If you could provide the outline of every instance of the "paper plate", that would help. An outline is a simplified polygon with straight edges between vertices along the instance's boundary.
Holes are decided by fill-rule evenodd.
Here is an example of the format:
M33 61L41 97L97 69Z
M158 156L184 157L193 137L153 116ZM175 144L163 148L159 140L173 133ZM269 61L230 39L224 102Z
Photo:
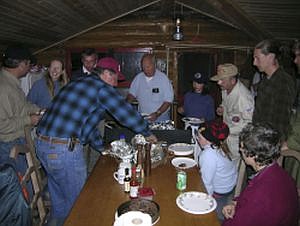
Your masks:
M211 196L205 193L201 192L192 191L190 192L185 192L179 195L176 200L176 203L178 207L186 212L194 214L205 214L214 211L217 206L216 200Z
M174 154L175 155L180 156L184 156L188 155L193 154L194 150L194 146L190 144L184 143L174 143L176 144L171 144L168 148L168 150L173 152Z
M185 169L191 168L195 166L196 165L196 161L193 159L185 157L179 157L172 159L171 164L172 162L172 165L176 167L176 168Z
M193 117L185 117L181 119L183 120L182 121L189 124L199 124L204 123L204 119L201 119Z

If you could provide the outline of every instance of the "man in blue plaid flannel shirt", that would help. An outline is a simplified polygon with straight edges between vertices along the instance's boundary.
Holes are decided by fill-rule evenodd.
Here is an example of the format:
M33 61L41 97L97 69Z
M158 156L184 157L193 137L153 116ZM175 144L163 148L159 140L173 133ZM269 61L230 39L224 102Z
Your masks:
M157 141L156 137L150 133L147 123L141 116L118 92L113 86L117 86L119 69L117 65L110 62L102 61L99 71L99 75L95 74L87 77L80 78L67 84L54 98L51 106L44 115L37 127L37 133L38 137L36 141L37 154L47 173L48 179L48 186L52 204L51 219L57 225L62 225L76 199L78 196L87 178L87 173L86 164L83 153L83 145L89 144L96 150L102 150L102 139L96 125L103 119L105 111L109 112L115 119L135 132L142 134L151 141Z

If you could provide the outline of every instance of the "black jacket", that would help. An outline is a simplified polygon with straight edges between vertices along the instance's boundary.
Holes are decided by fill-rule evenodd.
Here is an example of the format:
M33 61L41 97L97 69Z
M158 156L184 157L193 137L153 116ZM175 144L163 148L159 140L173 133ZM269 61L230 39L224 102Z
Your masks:
M4 165L0 165L0 226L31 226L31 215L30 208L24 198L23 195L21 186L19 182L17 174L15 170L11 165L6 164Z

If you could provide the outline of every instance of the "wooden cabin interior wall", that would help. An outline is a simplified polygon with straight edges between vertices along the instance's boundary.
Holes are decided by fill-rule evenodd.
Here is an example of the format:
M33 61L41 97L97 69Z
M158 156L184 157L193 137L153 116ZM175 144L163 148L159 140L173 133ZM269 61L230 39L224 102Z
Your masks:
M239 66L243 65L247 57L247 53L246 49L251 47L254 43L251 39L240 31L226 25L215 22L203 20L191 21L184 21L183 25L184 41L172 41L172 34L174 30L174 26L171 20L157 20L153 21L147 20L136 21L124 19L120 19L116 21L108 23L98 28L76 37L49 49L37 54L38 62L41 64L48 65L50 60L54 58L65 58L66 62L70 62L70 56L68 51L74 49L82 49L90 47L98 49L101 48L113 49L128 48L151 48L156 57L163 60L167 63L167 73L174 86L175 99L178 100L178 59L180 55L192 52L197 53L207 53L213 56L214 64L210 66L215 69L218 64L227 62L234 63ZM69 67L69 72L72 70Z
M39 64L49 64L50 59L60 57L67 58L66 49L91 47L96 48L152 48L157 57L166 60L167 56L167 49L169 49L169 56L173 56L174 52L183 52L189 49L193 51L209 51L215 54L217 62L232 62L239 65L241 60L237 56L237 52L245 52L243 47L252 46L254 41L240 31L219 22L205 20L189 21L184 21L182 24L184 36L184 41L172 41L172 34L174 30L174 26L171 20L140 20L140 21L124 19L120 19L101 26L84 34L79 35L75 38L66 41L56 46L37 54ZM176 82L176 71L174 71L173 57L168 57L169 77ZM237 48L228 51L228 46ZM178 46L181 48L176 48Z

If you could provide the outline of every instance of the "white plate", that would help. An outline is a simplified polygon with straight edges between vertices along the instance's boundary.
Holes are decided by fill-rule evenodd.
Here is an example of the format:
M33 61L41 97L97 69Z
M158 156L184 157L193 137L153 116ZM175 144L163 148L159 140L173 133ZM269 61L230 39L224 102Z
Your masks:
M212 212L217 207L217 203L215 199L211 196L205 193L201 192L192 191L190 192L185 192L178 196L176 200L176 203L178 207L186 212L194 214L204 214Z
M182 121L189 124L199 124L204 123L204 120L202 119L197 118L193 117L186 117L182 118Z
M195 166L196 165L196 161L190 158L184 157L179 157L172 159L171 163L173 163L171 164L177 168L184 169L186 169L191 168Z
M188 155L193 154L194 150L194 149L193 145L192 145L185 143L174 143L176 144L171 144L168 148L168 150L174 152L174 155L180 156L184 156Z

